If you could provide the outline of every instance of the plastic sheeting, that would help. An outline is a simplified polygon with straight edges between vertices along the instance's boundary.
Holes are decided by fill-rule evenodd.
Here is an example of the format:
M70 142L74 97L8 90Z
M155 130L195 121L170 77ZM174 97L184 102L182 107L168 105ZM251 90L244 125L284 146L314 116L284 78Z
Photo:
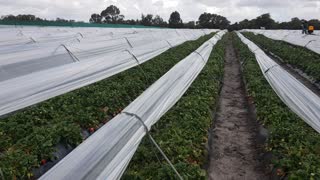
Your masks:
M244 30L242 31L252 32L256 34L261 34L271 39L284 41L294 45L305 47L319 54L320 54L320 33L319 31L315 31L312 35L308 35L302 34L302 30L251 30L247 29L249 30Z
M320 98L309 89L306 87L294 77L291 75L275 62L268 56L256 45L238 32L238 36L239 36L243 43L247 44L250 50L254 53L262 72L269 83L273 89L283 102L294 112L320 134Z
M41 180L52 179L119 179L125 170L143 137L146 133L143 124L136 118L125 113L121 113L114 118L86 140L75 149L50 170L40 178ZM183 95L204 67L210 55L212 48L225 32L221 31L211 39L206 42L193 53L181 61L145 91L139 97L122 111L125 112L135 114L140 117L149 130L153 124L155 124Z
M0 32L9 35L0 37L0 100L0 116L43 101L62 94L93 83L111 76L147 61L164 52L170 48L178 45L188 40L194 40L213 31L205 30L147 29L106 29L84 28L26 28L18 30L14 28L1 28ZM32 31L37 33L31 38L37 41L25 44L20 42L22 34L29 37ZM78 39L81 35L80 41L68 41L71 39Z
M188 30L142 30L138 31L130 29L122 30L108 29L102 32L95 32L92 28L93 33L87 32L88 27L84 30L80 28L76 33L72 28L73 32L65 31L69 28L55 30L49 27L47 31L32 28L35 33L29 33L33 31L28 29L18 30L16 35L12 34L16 29L11 27L11 31L3 31L3 38L0 37L0 81L6 80L25 75L31 73L48 69L77 61L82 61L109 54L133 48L144 48L150 46L168 47L183 43L187 40L193 40L205 34L205 31L199 30L194 30L195 32Z

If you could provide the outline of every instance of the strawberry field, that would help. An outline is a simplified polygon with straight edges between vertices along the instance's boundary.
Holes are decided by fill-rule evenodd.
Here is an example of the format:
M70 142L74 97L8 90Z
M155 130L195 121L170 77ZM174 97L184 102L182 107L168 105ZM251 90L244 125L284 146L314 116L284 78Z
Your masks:
M238 37L234 36L234 40L239 57L243 64L244 74L249 95L251 96L256 107L257 120L262 123L270 131L270 136L265 147L265 152L271 152L273 156L272 161L273 167L279 177L287 177L290 179L320 179L320 138L319 134L306 124L286 106L274 92L264 77L256 61L254 54L250 51L246 45L242 43ZM281 47L276 44L274 48L281 49ZM284 46L283 51L286 51L286 46ZM291 51L291 54L295 54L295 51Z
M155 139L171 160L177 169L185 179L206 179L206 173L204 167L206 162L207 150L204 148L208 142L208 130L211 126L212 114L215 111L221 85L220 81L223 76L223 63L225 47L225 37L214 47L207 64L198 77L186 93L180 100L153 128L151 132ZM169 166L153 146L146 137L134 156L132 161L122 179L169 179L175 175Z
M206 179L223 177L231 179L242 177L256 179L267 177L285 179L320 179L320 99L299 80L292 76L271 58L266 52L272 53L285 63L304 72L319 83L320 77L320 55L302 46L296 46L280 40L275 40L249 32L228 33L224 30L187 30L183 29L135 30L123 29L113 33L114 30L82 29L83 35L74 29L62 31L54 28L47 31L53 34L58 33L59 37L43 35L36 36L32 28L23 31L38 38L21 37L5 29L1 31L13 36L2 42L8 47L0 50L5 55L0 60L1 73L9 75L0 80L0 87L10 86L9 90L4 90L0 95L4 100L0 104L0 179L147 179L175 179L179 173L183 179ZM266 131L266 141L259 145L256 140L260 134L259 129L262 125ZM45 67L47 58L60 58L64 61L54 63ZM33 69L29 71L21 70L14 65ZM4 98L15 92L21 92L12 98ZM10 68L19 73L10 72Z
M35 106L21 111L1 120L0 123L0 167L5 177L10 178L30 178L34 176L32 170L39 167L42 164L57 160L53 153L57 151L57 146L60 142L65 146L70 146L74 147L81 143L86 137L119 113L125 107L139 95L149 86L178 62L197 48L212 36L212 34L202 37L195 41L187 42L182 45L171 49L148 62L107 79L46 101Z
M289 44L283 41L278 41L270 39L262 35L254 35L254 33L249 32L245 32L244 35L257 44L280 57L284 62L285 63L289 64L296 68L300 69L310 76L314 78L317 82L320 82L320 55L307 49L303 47L300 47Z

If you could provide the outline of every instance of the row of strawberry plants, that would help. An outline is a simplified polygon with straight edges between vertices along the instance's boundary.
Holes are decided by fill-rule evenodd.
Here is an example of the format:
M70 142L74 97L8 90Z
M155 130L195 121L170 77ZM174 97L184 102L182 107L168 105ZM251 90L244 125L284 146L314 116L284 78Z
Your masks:
M290 179L320 179L320 135L309 126L289 109L280 99L272 89L264 77L255 58L254 54L250 51L246 45L242 43L240 39L234 35L235 46L239 57L243 63L243 71L248 93L252 97L255 107L256 105L257 118L269 131L270 135L265 147L266 152L270 152L273 154L272 163L273 168L276 170L278 176L287 177Z
M210 114L215 108L221 85L218 79L222 79L223 74L223 70L225 46L225 38L222 39L214 48L206 65L200 74L187 91L185 95L179 100L175 106L171 109L152 127L151 134L177 169L185 179L205 179L206 173L203 166L206 162L206 148L208 133L212 120ZM146 137L142 142L134 156L125 173L122 179L174 179L175 174L161 155L154 147Z
M92 133L100 126L105 123L118 113L153 83L178 62L195 50L203 43L207 40L212 37L212 34L200 38L194 41L190 41L171 49L151 60L141 65L130 69L112 77L60 96L54 98L0 120L0 169L3 175L9 179L25 179L33 177L32 169L39 167L41 163L44 164L47 160L52 161L56 159L52 155L56 150L57 144L62 143L74 147L83 141L84 137L81 133L88 132L83 129L87 129ZM144 75L147 74L147 79ZM144 73L140 70L143 69Z
M249 32L245 32L244 35L256 44L280 57L284 62L291 65L296 68L300 69L310 76L314 78L317 82L320 82L320 55L315 53L311 51L306 48L295 46L287 43L283 41L278 41L270 39L262 35L256 35L253 33Z

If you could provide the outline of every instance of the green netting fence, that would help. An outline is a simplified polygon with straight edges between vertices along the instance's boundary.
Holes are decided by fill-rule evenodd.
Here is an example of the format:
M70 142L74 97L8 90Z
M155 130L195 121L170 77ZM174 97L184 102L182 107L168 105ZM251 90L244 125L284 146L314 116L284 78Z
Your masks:
M94 27L113 28L162 28L160 27L149 26L137 25L119 24L98 24L94 23L76 22L63 22L45 21L14 21L0 20L0 25L6 25L25 26L57 26L76 27Z

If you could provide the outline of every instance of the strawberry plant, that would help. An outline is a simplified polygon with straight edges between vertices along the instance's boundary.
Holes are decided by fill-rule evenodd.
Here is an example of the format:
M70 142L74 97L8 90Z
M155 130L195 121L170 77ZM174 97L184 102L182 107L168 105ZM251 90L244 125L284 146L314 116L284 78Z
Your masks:
M264 77L255 58L254 54L250 51L246 45L242 43L240 39L234 35L235 46L237 50L239 57L243 63L243 71L248 93L252 98L256 109L258 121L260 121L270 131L270 136L264 150L273 154L272 164L279 176L291 179L320 179L320 135L289 109L275 93Z
M216 100L218 97L221 84L217 79L222 79L223 73L223 67L225 42L225 38L215 46L205 67L187 91L185 95L178 101L176 105L172 108L152 127L151 134L172 162L177 169L185 179L206 179L206 172L203 167L206 162L206 150L205 146L207 143L208 131L212 122L210 114L212 110L216 108ZM135 154L128 168L122 179L172 179L176 175L161 155L154 147L146 137Z
M283 41L278 41L270 39L262 35L254 35L253 33L249 32L245 32L244 35L252 41L263 48L268 50L280 57L284 62L291 65L296 68L300 69L310 76L314 78L317 82L320 82L320 55L315 53L311 51L306 48L295 46L287 43Z
M51 99L34 106L21 111L0 120L0 168L6 179L25 179L32 178L32 169L37 168L45 161L47 163L57 158L52 155L57 151L56 147L60 143L67 145L76 146L83 141L84 137L80 134L85 130L88 134L92 133L118 113L154 82L158 79L179 61L191 53L212 36L212 34L199 38L198 40L186 42L179 46L173 48L145 63L141 64L141 67L135 67L104 80ZM146 79L140 68L142 68L149 78Z

